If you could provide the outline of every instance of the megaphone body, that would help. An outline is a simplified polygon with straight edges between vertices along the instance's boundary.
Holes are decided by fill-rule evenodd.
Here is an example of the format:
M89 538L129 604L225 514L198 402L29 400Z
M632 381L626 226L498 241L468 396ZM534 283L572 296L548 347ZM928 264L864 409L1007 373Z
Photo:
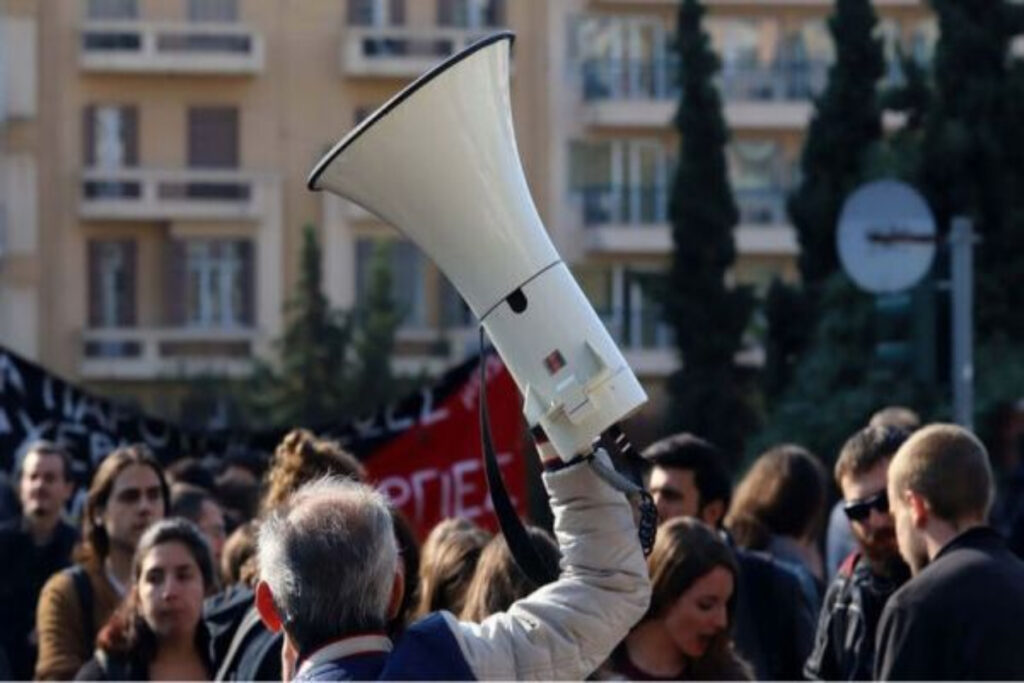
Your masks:
M399 230L425 251L452 283L481 322L524 396L524 413L531 428L540 427L563 460L592 451L594 439L645 403L646 394L549 238L528 189L512 127L509 87L510 32L501 32L477 42L413 82L338 142L313 169L308 182L310 189L325 189L359 204Z

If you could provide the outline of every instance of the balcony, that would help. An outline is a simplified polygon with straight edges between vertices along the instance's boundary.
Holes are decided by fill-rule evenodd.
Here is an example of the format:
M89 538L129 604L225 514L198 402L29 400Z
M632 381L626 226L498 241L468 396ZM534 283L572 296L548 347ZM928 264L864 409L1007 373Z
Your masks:
M83 170L80 182L79 215L82 220L258 220L263 216L264 194L278 180L270 175L231 169L191 169L165 170L126 167L113 169L88 168Z
M595 253L647 255L664 255L669 253L673 246L668 214L668 186L593 186L579 190L573 200L578 202L586 249ZM742 255L796 255L798 251L794 229L789 224L785 209L785 193L781 188L738 189L734 194L740 216L740 223L735 232L738 253Z
M441 61L474 42L496 31L500 27L485 27L475 28L386 26L382 27L348 27L340 51L340 64L342 73L348 76L369 77L414 78L437 65Z
M664 128L670 124L680 96L677 78L676 59L665 59L656 61L592 60L582 63L582 95L585 106L584 120L593 126L655 128ZM724 102L726 118L730 126L745 128L798 128L806 125L810 117L812 97L825 85L828 64L821 62L786 63L788 64L726 66L718 76L718 86Z
M250 371L259 334L253 329L129 328L85 329L82 334L82 357L80 363L80 377L89 380L119 380L172 379L210 375L236 377L246 376Z
M250 75L264 70L265 49L263 36L252 28L234 23L174 23L131 20L105 21L90 20L83 23L80 29L79 62L81 70L92 72L184 74L201 75Z

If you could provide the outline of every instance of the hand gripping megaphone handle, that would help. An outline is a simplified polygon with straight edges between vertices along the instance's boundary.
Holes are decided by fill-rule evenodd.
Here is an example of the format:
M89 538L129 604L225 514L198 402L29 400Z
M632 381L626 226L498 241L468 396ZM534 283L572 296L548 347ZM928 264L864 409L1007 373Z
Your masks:
M557 578L560 569L545 562L531 540L508 495L493 446L486 392L486 355L484 326L479 327L480 350L480 374L479 413L483 456L490 495L499 524L514 561L528 578L538 585L543 585ZM657 510L651 495L640 482L631 481L599 459L588 454L585 459L599 477L611 486L625 494L638 511L638 537L645 557L652 551L657 529ZM634 459L638 457L619 426L614 424L595 442L607 444L596 448L607 451L615 459ZM531 431L536 439L547 441L543 430L539 425Z

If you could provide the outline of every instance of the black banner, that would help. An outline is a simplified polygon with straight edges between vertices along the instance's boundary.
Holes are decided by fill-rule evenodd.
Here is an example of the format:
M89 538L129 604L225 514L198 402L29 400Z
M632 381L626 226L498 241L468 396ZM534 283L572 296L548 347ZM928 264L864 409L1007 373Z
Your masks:
M146 443L165 464L187 455L199 457L222 454L234 446L244 446L271 453L286 430L247 432L187 431L170 422L152 417L89 393L0 346L0 468L10 470L22 452L34 440L45 439L61 443L72 450L79 476L88 474L105 455L119 445L138 442ZM414 426L430 423L437 407L470 382L479 359L473 358L447 372L436 384L413 393L372 415L359 419L341 419L338 424L317 426L313 431L338 440L357 457L363 458Z

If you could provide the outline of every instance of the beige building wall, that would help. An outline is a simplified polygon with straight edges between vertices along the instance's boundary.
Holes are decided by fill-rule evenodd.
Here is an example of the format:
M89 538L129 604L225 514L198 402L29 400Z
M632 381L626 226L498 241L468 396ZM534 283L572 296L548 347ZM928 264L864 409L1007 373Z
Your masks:
M0 0L1 26L17 26L17 41L2 40L5 60L18 74L5 86L18 114L5 116L0 131L0 203L8 216L5 250L0 259L0 342L40 361L54 371L108 393L131 393L148 406L173 415L184 377L245 374L252 354L265 354L283 327L281 308L296 281L303 225L314 225L324 246L325 288L334 305L349 308L357 302L356 272L368 238L400 239L394 230L344 200L305 189L306 177L316 160L362 116L386 100L441 56L418 53L424 44L449 43L454 49L490 29L437 27L438 0L405 0L403 25L349 26L348 3L335 0L239 0L237 22L224 26L189 23L186 0L138 0L138 17L120 24L142 47L117 53L91 47L87 36L116 34L108 22L89 20L86 0ZM677 365L670 339L652 323L651 310L629 278L665 269L670 257L670 232L665 220L585 225L583 200L571 177L573 141L628 146L645 140L672 158L678 143L669 122L676 103L669 98L587 99L579 47L571 39L580 23L600 16L611 22L643 19L672 35L677 4L663 0L505 0L505 25L516 33L512 87L513 115L522 161L535 202L556 246L578 274L639 374L654 387ZM223 329L182 324L168 310L185 305L189 290L167 265L177 243L214 239L252 243L253 323ZM407 255L417 276L410 287L419 311L399 334L399 371L440 370L458 360L472 343L472 325L446 319L442 277L430 264ZM807 100L754 101L725 97L734 142L773 143L779 167L795 166L811 106ZM758 32L756 53L775 54L784 34L828 15L832 2L709 0L709 27L725 41L744 23L764 21L775 27ZM133 324L98 326L89 319L94 272L90 270L90 242L134 243ZM797 279L795 237L787 224L742 225L737 233L740 257L731 280L764 286L774 277ZM230 171L212 172L189 167L189 107L235 106L238 113L238 165ZM128 168L106 169L85 163L87 106L134 106L138 162ZM878 0L878 9L907 41L928 17L918 0ZM217 182L243 186L247 200L201 201L188 193ZM218 33L249 39L249 50L226 55L194 38ZM88 192L124 192L127 186L139 188L140 197L87 196ZM191 40L194 48L173 53L157 46ZM453 201L467 200L453 187Z

